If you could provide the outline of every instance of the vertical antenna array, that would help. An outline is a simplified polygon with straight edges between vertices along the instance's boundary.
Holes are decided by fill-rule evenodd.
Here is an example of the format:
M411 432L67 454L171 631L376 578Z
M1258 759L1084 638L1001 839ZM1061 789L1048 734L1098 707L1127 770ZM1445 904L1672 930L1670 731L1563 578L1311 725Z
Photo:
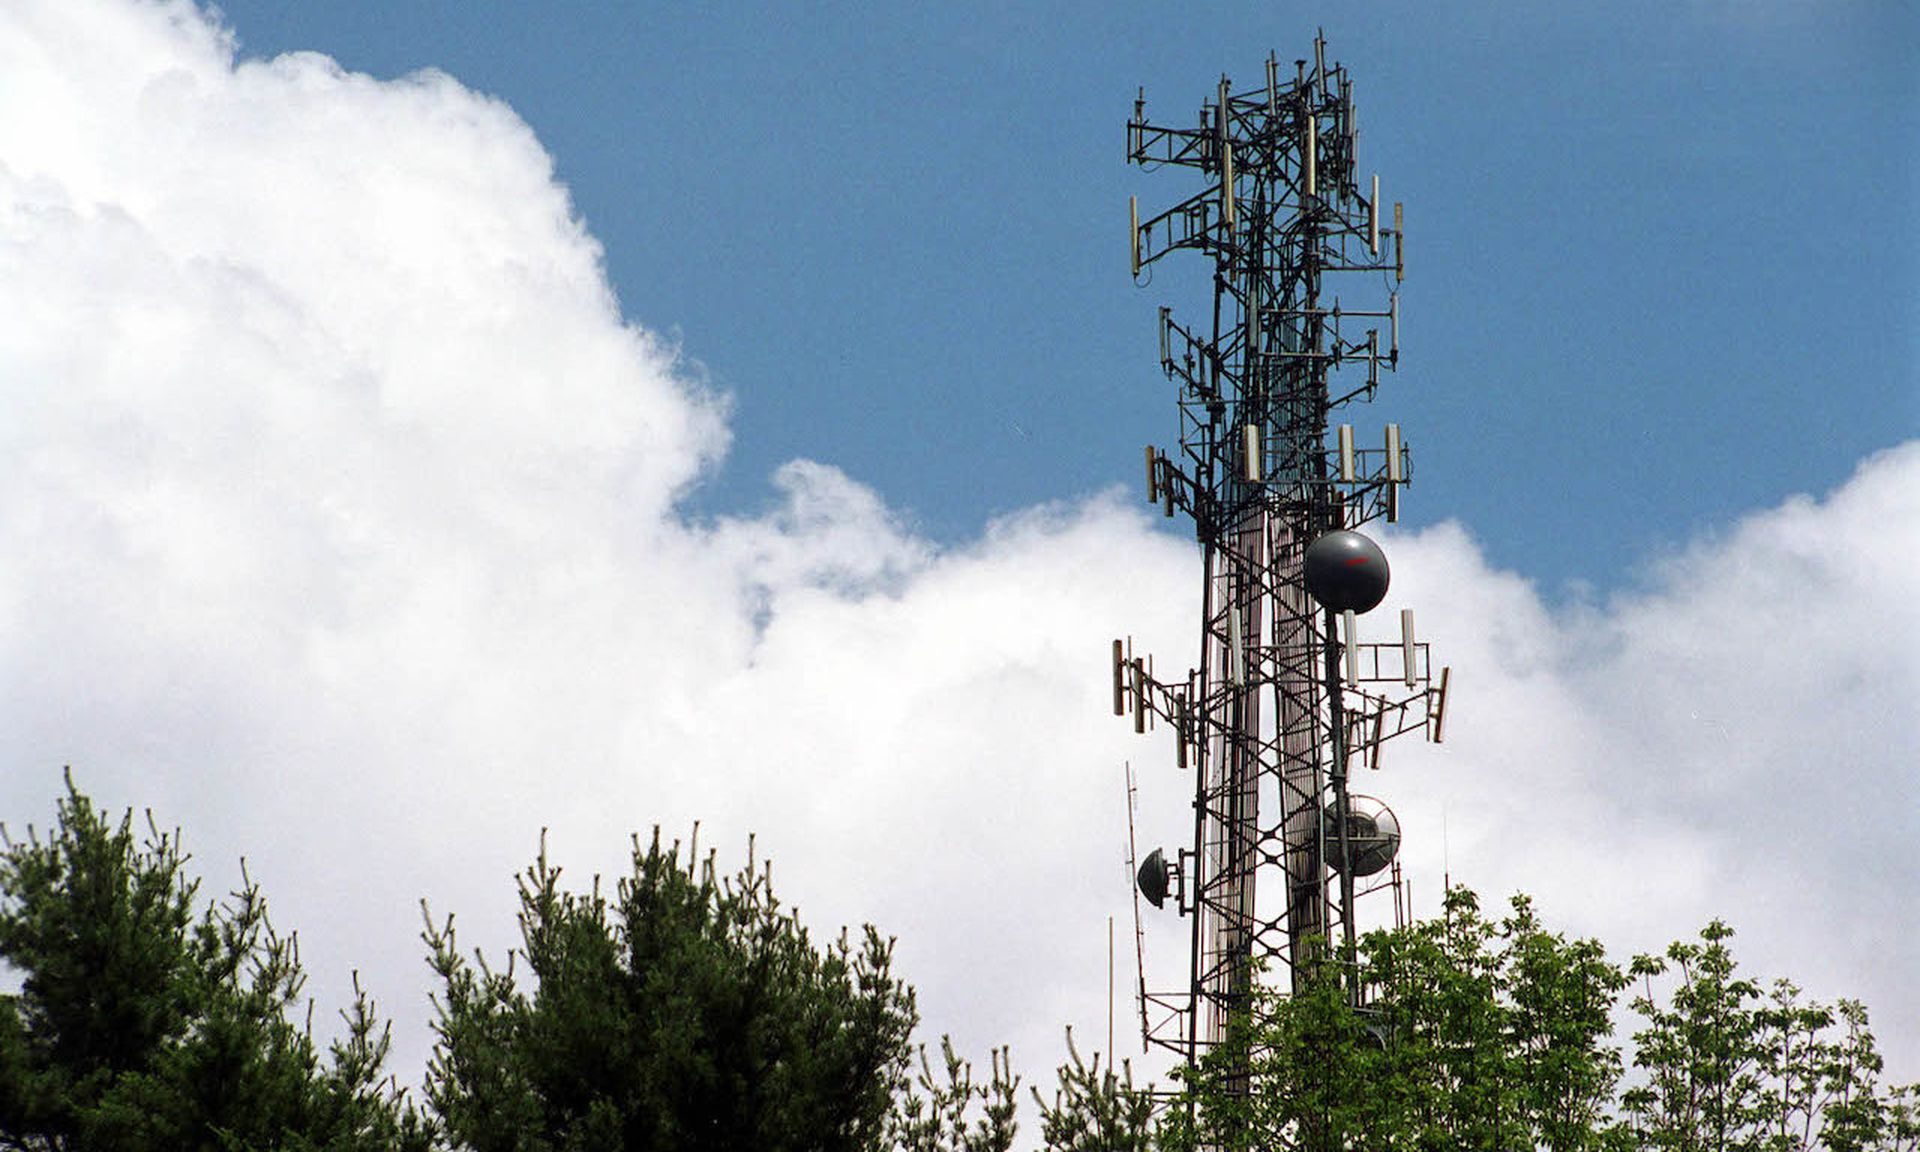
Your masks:
M1356 897L1398 884L1398 824L1383 804L1348 792L1349 766L1379 767L1381 744L1412 731L1439 740L1447 677L1430 673L1430 655L1404 610L1396 635L1362 643L1356 617L1381 601L1388 581L1384 555L1355 529L1375 519L1395 520L1412 468L1398 424L1363 438L1333 416L1374 396L1383 375L1398 368L1398 286L1404 277L1400 204L1384 216L1377 176L1360 174L1351 79L1316 37L1313 56L1285 73L1270 55L1262 86L1236 91L1225 76L1193 127L1164 127L1147 121L1143 93L1128 125L1128 160L1145 168L1187 168L1203 179L1186 200L1146 218L1131 200L1131 263L1136 280L1172 253L1193 252L1211 264L1212 316L1190 325L1159 309L1159 360L1178 397L1178 446L1146 449L1146 496L1167 515L1191 518L1203 564L1200 665L1178 680L1159 680L1128 642L1114 642L1114 708L1140 731L1164 722L1174 729L1177 767L1194 771L1194 836L1170 858L1157 849L1138 867L1139 888L1157 908L1168 898L1192 921L1188 986L1141 993L1144 1040L1196 1065L1238 1015L1258 1010L1252 981L1257 967L1296 990L1326 944L1350 961Z

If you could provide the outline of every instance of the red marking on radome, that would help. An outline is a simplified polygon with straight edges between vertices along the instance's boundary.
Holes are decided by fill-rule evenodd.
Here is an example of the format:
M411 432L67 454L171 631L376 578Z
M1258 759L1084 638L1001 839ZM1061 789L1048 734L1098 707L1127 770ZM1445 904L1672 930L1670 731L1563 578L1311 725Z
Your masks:
M1369 558L1364 556L1347 559L1344 566L1352 567L1362 565L1367 563Z

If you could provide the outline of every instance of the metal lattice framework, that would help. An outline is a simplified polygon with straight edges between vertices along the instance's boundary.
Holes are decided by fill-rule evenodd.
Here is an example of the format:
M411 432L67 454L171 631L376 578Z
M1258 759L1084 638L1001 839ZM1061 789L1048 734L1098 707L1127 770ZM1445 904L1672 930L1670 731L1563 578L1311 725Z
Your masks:
M1142 732L1164 722L1175 729L1178 767L1194 771L1194 833L1169 870L1180 911L1192 917L1190 982L1174 992L1140 988L1144 1038L1192 1063L1222 1039L1234 1014L1250 1010L1254 961L1297 982L1313 940L1353 941L1356 876L1328 863L1354 859L1347 783L1350 764L1378 765L1382 744L1409 732L1440 739L1446 688L1406 611L1391 642L1360 643L1354 619L1320 607L1306 592L1302 563L1305 546L1327 531L1396 518L1410 459L1396 425L1387 425L1377 448L1357 448L1352 427L1330 424L1341 408L1373 397L1383 374L1398 367L1398 285L1403 277L1401 208L1382 218L1378 176L1361 185L1351 81L1344 68L1326 66L1324 41L1315 40L1314 56L1285 77L1270 56L1263 86L1235 93L1225 77L1193 128L1149 124L1142 97L1128 126L1128 159L1146 168L1186 168L1206 178L1191 197L1145 220L1131 208L1135 278L1171 254L1190 251L1212 262L1212 319L1191 326L1160 309L1160 364L1179 392L1179 442L1176 450L1146 449L1147 493L1167 516L1190 516L1204 557L1201 663L1182 680L1164 681L1123 641L1114 646L1114 707ZM1397 884L1398 866L1366 889Z

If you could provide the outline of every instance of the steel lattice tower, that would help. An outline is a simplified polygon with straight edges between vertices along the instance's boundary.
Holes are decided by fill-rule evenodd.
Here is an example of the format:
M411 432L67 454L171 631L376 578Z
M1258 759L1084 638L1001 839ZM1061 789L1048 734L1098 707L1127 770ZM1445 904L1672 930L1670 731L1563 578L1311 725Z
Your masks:
M1356 894L1397 885L1398 826L1383 806L1348 792L1350 765L1378 767L1381 744L1410 731L1441 739L1447 676L1430 676L1429 654L1406 611L1390 641L1361 643L1355 615L1308 576L1308 545L1376 519L1396 520L1410 459L1396 424L1365 449L1333 414L1375 395L1382 374L1398 368L1398 284L1403 278L1401 207L1383 220L1377 175L1361 184L1351 80L1316 38L1313 55L1284 77L1270 56L1263 86L1235 93L1225 77L1192 128L1148 123L1142 96L1128 125L1128 160L1143 167L1191 169L1205 181L1189 198L1145 220L1131 208L1134 277L1175 252L1194 252L1212 263L1212 316L1189 326L1160 309L1160 364L1178 391L1178 449L1146 449L1147 494L1169 516L1190 516L1204 557L1200 665L1181 680L1163 680L1124 642L1114 642L1114 708L1141 730L1165 722L1175 729L1178 767L1194 771L1194 838L1169 861L1157 850L1139 865L1139 890L1158 906L1170 894L1192 920L1190 984L1166 993L1140 988L1144 1038L1193 1064L1223 1038L1234 1014L1251 1011L1254 960L1297 987L1317 939L1352 946Z

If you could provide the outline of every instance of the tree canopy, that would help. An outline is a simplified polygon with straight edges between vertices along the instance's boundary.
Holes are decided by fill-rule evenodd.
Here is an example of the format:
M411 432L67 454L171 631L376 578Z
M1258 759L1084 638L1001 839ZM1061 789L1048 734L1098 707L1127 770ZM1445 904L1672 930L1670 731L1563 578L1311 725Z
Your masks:
M0 995L0 1150L291 1150L295 1152L522 1152L677 1149L844 1149L850 1152L1007 1152L1019 1142L1023 1083L1006 1048L991 1051L982 1076L943 1038L934 1057L913 1039L919 1022L912 988L893 970L893 942L871 926L819 941L773 891L770 867L754 854L734 873L676 843L634 840L630 870L613 884L569 888L543 847L518 879L520 944L502 958L461 951L451 917L426 919L424 947L436 975L434 1052L417 1102L385 1069L389 1034L359 986L330 1043L314 1040L296 939L276 929L251 878L220 900L203 900L177 833L104 815L69 779L52 827L17 841L0 830L0 957L19 990ZM1224 1149L1617 1152L1920 1152L1920 1088L1887 1085L1864 1005L1817 1002L1785 979L1765 985L1739 971L1725 924L1619 966L1598 942L1549 931L1525 896L1491 918L1470 890L1452 890L1439 917L1364 936L1350 955L1330 951L1294 994L1265 993L1197 1069L1166 1090L1135 1086L1130 1067L1073 1045L1050 1094L1027 1090L1039 1147L1066 1152Z
M772 893L770 873L751 858L737 874L721 878L711 855L701 861L662 844L657 830L648 846L635 843L631 871L611 894L566 892L544 850L520 880L522 949L502 967L464 958L457 949L451 919L426 929L432 962L443 983L427 1094L451 1144L480 1151L719 1148L858 1150L877 1146L905 1072L910 1038L918 1019L911 989L892 972L892 944L869 925L855 941L846 934L822 948ZM515 981L514 961L523 957L531 989Z
M296 941L275 931L258 887L249 879L223 900L201 905L177 833L163 833L149 821L146 838L136 838L130 812L116 823L102 814L69 780L51 831L17 842L7 835L0 861L0 958L21 976L19 993L0 997L0 1147L27 1149L162 1150L269 1148L347 1150L424 1148L424 1133L381 1073L389 1037L363 994L345 1014L343 1035L323 1057L305 1025L292 1022L304 985Z
M1162 1140L1168 1147L1418 1150L1545 1149L1555 1152L1913 1152L1920 1134L1917 1088L1884 1085L1864 1006L1849 1000L1830 1007L1806 1000L1783 980L1764 998L1759 984L1740 975L1729 944L1733 931L1717 921L1658 956L1636 956L1624 970L1608 959L1601 943L1548 931L1525 896L1516 896L1501 919L1488 919L1472 891L1454 888L1440 917L1364 936L1351 956L1326 958L1296 994L1261 993L1257 1009L1206 1060L1169 1109ZM1637 980L1639 990L1626 1005L1641 1022L1624 1049L1612 1039L1621 994Z

